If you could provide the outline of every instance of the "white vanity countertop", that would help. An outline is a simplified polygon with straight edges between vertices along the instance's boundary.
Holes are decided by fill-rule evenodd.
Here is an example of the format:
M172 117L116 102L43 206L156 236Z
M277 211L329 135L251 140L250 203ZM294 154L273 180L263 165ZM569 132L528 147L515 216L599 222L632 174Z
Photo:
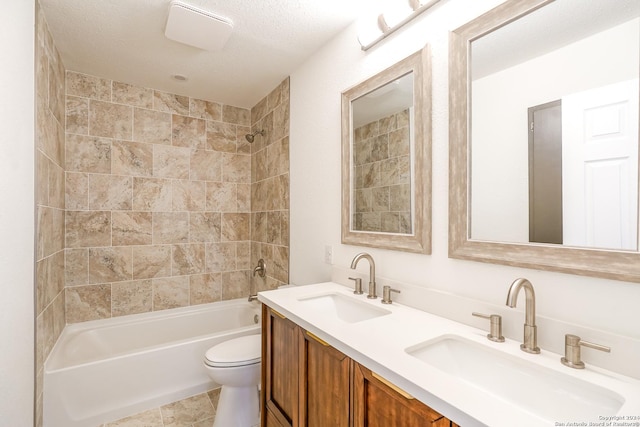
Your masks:
M476 426L507 427L527 427L572 425L604 425L615 420L607 417L621 417L617 422L628 422L630 426L640 426L640 381L589 365L583 370L571 369L559 363L561 355L542 350L541 354L528 354L520 350L520 343L509 339L502 343L489 341L486 337L488 331L478 329L400 304L383 305L380 298L373 300L366 299L366 294L355 296L350 288L331 282L310 285L296 286L271 291L259 292L258 300L276 310L305 329L313 333L353 359L405 390L424 403L464 427ZM546 420L450 375L405 352L406 348L437 338L445 335L456 335L478 344L504 352L520 359L580 380L586 381L614 391L624 397L625 402L617 414L606 413L587 419L568 419ZM299 300L331 293L338 293L376 307L390 310L390 314L354 323L347 323L334 316L328 316L305 306Z

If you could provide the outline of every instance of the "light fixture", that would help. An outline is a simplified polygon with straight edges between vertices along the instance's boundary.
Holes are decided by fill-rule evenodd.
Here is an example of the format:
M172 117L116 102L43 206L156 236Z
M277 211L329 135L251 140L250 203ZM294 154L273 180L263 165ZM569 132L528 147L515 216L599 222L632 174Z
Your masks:
M358 33L358 40L363 50L367 50L377 43L385 38L423 12L431 7L440 0L393 0L393 2L388 4L384 11L374 16L365 17L360 21Z

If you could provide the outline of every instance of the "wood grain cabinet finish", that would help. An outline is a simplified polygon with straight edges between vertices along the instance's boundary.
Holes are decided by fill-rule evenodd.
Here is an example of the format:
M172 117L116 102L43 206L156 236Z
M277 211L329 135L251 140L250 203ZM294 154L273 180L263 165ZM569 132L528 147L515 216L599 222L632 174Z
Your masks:
M328 344L266 306L263 306L263 325L262 414L261 427L461 427L375 374Z
M301 329L300 334L301 345L300 354L300 382L299 386L301 403L300 410L301 425L309 427L324 427L328 426L343 427L349 427L350 403L350 377L351 359L325 342L308 332Z
M285 318L275 311L270 309L263 305L262 356L263 363L262 374L262 419L262 426L293 427L298 425L299 395L298 391L299 377L299 358L298 354L299 346L299 328L296 324ZM268 418L265 409L270 412Z
M353 390L353 410L354 426L361 427L420 427L424 426L435 427L450 427L450 421L440 414L403 391L387 382L363 366L354 361Z

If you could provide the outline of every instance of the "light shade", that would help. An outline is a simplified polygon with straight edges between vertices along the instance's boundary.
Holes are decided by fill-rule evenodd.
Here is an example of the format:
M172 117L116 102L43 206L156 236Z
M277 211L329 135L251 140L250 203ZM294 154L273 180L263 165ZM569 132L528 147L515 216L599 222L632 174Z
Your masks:
M228 18L222 17L187 4L177 0L173 0L170 4L169 15L167 21L165 32L165 36L170 39L175 41L209 51L215 51L223 48L230 36L233 28L233 24Z

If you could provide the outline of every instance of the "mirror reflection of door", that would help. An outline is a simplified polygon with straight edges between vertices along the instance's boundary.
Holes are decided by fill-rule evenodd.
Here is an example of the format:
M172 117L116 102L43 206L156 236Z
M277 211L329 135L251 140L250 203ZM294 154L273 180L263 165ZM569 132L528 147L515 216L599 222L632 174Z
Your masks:
M569 95L562 98L563 118L562 132L563 146L564 230L564 243L568 245L631 250L638 250L637 236L638 232L638 78Z
M563 244L573 246L634 250L638 249L637 195L638 191L638 128L635 119L638 115L638 80L634 79L565 96L560 100L529 108L529 218L530 242Z
M528 108L529 139L529 242L563 244L562 177L562 120L561 101L559 100Z

